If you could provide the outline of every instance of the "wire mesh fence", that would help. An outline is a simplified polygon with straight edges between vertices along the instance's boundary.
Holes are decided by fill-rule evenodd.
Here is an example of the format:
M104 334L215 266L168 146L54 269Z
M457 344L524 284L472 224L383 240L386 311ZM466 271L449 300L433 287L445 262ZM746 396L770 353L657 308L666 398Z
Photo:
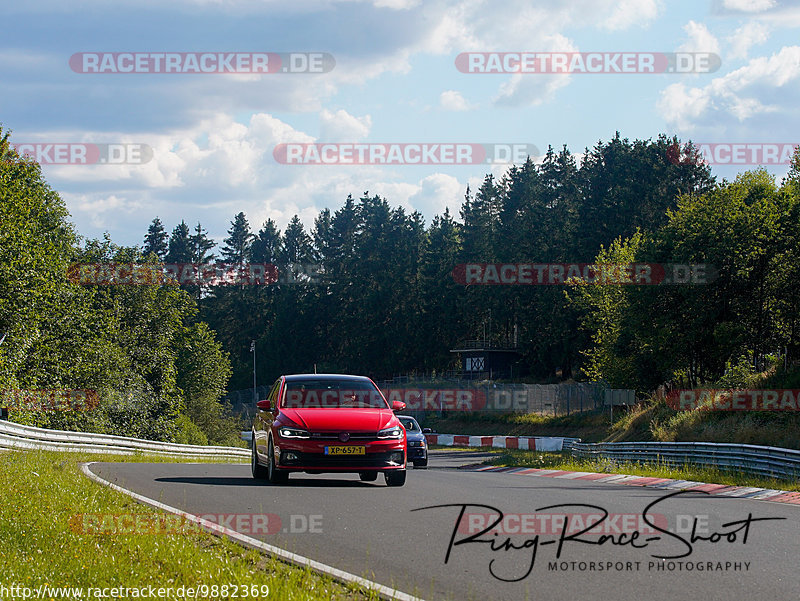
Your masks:
M421 416L428 412L435 412L443 415L455 413L531 413L556 416L597 410L610 404L619 405L629 405L635 402L635 391L610 389L601 382L569 382L550 384L507 383L483 380L470 380L438 378L434 381L405 376L400 376L392 379L376 382L389 401L399 400L407 404L406 414ZM264 399L269 391L269 386L258 386L255 396L252 388L228 392L226 400L232 407L234 414L246 419L253 418L255 399Z

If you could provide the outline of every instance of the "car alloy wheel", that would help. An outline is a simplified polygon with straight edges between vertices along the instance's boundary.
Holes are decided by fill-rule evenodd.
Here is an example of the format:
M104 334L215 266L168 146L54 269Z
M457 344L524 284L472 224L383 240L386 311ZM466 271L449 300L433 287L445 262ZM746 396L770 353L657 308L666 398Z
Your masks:
M268 470L258 462L255 435L253 435L251 447L251 471L253 478L260 480L268 479Z
M267 479L274 484L281 484L288 481L288 472L280 469L276 467L274 447L271 437L268 444L268 456L269 460L268 467L268 474Z

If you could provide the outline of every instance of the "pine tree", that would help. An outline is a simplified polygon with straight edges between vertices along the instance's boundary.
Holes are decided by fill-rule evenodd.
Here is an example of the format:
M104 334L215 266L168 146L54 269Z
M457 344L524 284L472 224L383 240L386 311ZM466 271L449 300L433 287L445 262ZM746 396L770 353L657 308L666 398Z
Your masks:
M297 263L309 263L312 258L312 248L310 236L306 233L303 225L298 216L294 214L284 233L282 241L282 264Z
M207 236L208 232L202 228L201 224L198 222L194 230L195 233L190 237L192 252L192 259L194 263L203 264L213 263L215 259L215 254L207 254L207 252L215 247L216 243Z
M168 263L192 263L193 257L192 242L188 225L182 220L180 224L175 227L170 237L168 251L165 260Z
M329 257L332 250L333 240L333 224L331 211L328 208L324 208L315 219L312 235L313 241L313 258L315 262L320 263L324 262Z
M495 260L495 249L499 224L500 208L499 188L492 175L490 174L485 176L483 183L474 197L470 197L468 189L461 211L461 216L464 222L463 231L464 258L468 261L475 262L490 262Z
M142 252L145 257L151 254L155 254L159 260L164 260L168 250L168 235L160 219L156 216L153 220L144 239L144 243Z
M251 258L254 263L267 264L276 264L281 251L281 235L275 223L272 219L268 219L262 226L253 242L251 249Z
M231 227L228 231L228 237L224 241L224 245L222 249L222 255L226 262L237 264L242 264L248 262L251 257L251 249L254 237L244 213L240 211L231 223Z
M440 370L447 367L454 367L453 363L455 358L450 352L457 342L469 334L465 327L462 308L464 301L464 286L458 285L453 276L453 271L459 261L461 246L459 226L452 218L448 208L443 215L435 217L427 233L428 242L423 257L421 269L421 322L420 331L424 333L426 351L423 365L426 370L433 369Z
M331 224L331 239L329 256L327 257L326 268L334 277L340 277L343 281L351 275L355 264L358 259L356 252L356 237L360 226L359 219L352 196L348 195L344 206L335 212Z

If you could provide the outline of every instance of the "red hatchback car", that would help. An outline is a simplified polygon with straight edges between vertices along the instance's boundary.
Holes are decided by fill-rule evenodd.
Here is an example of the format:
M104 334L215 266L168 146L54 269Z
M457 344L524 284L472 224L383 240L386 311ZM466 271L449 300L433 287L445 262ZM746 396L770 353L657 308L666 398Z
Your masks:
M286 483L290 472L323 473L327 472L358 473L362 481L376 481L379 472L383 472L388 486L403 486L406 479L406 432L394 412L405 409L405 403L395 401L391 407L371 378L348 375L306 374L281 376L274 384L267 399L258 402L252 432L252 473L254 478L268 480L273 483Z

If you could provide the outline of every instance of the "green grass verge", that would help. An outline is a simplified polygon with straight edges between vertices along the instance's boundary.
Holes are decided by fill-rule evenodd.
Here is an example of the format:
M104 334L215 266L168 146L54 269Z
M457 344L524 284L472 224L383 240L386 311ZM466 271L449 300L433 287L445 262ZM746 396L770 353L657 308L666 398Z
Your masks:
M81 464L88 461L132 461L177 462L176 458L81 454L33 451L0 453L0 563L3 567L1 584L34 587L46 584L52 587L171 587L209 585L268 585L270 599L324 600L331 599L378 599L378 594L353 586L347 586L303 568L292 566L224 539L202 532L179 534L79 534L70 529L70 517L82 513L164 515L159 511L138 503L129 497L93 482L80 472Z
M489 465L592 472L611 473L694 481L728 485L745 486L792 491L800 491L800 483L794 481L770 479L739 472L722 471L717 469L694 466L673 467L661 464L626 463L607 460L592 461L575 459L568 453L551 453L509 449L498 449L484 448L480 450L493 452L496 456L483 462Z

